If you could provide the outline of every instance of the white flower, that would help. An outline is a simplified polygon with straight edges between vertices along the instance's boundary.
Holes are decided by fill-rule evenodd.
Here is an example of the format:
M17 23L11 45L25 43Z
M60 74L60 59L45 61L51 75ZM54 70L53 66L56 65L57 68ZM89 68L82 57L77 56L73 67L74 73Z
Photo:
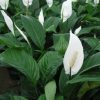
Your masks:
M76 36L80 31L82 29L81 26L80 27L76 29L74 33L75 33Z
M64 23L69 17L70 19L70 17L72 14L72 1L70 0L66 0L68 1L64 1L62 5L61 12L61 18L63 21Z
M9 4L9 0L0 0L0 5L3 10L7 10Z
M32 5L33 0L22 0L24 5L27 7L31 5Z
M46 0L47 3L50 8L53 4L53 0Z
M27 42L29 45L30 46L29 40L28 39L24 33L16 26L18 25L15 25L16 28L23 37Z
M42 8L38 17L39 22L43 25L44 23L44 18L43 11Z
M78 72L81 68L83 63L84 57L83 48L82 44L80 40L76 35L71 32L70 33L70 38L68 47L65 53L63 61L65 72L66 74L70 74L73 75L78 73Z
M94 4L96 5L99 4L99 0L94 0Z
M1 11L1 12L3 16L7 26L8 26L9 30L11 31L14 36L15 34L14 33L14 29L13 22L9 16L2 10Z

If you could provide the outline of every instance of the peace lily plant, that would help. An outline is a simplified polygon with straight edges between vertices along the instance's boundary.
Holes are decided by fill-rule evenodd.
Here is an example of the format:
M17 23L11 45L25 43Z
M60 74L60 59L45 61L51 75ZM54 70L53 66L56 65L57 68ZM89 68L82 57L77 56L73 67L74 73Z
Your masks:
M9 81L13 84L10 84L9 89L2 89L4 84L1 81L1 77L6 82L7 86L9 85L8 81L2 76L0 76L0 86L0 92L4 90L2 94L0 94L0 99L6 100L6 98L10 100L85 100L89 100L93 97L94 100L99 100L100 98L99 94L100 89L97 87L100 87L100 38L99 34L100 28L99 22L100 18L99 14L100 10L99 0L90 1L92 2L88 5L89 1L86 3L87 0L28 0L0 0L0 59L0 75L1 75L1 67L7 68L7 73L9 73L11 80ZM4 93L7 95L2 95ZM17 73L15 74L12 73Z

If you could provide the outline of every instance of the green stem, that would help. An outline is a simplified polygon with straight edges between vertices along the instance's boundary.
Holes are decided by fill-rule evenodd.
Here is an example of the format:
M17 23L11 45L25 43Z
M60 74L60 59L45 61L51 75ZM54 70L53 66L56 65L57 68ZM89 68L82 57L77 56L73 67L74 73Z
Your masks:
M69 80L71 79L71 66L70 69Z
M29 12L28 8L30 7L28 6L26 6L26 15L27 17L29 13L27 12Z

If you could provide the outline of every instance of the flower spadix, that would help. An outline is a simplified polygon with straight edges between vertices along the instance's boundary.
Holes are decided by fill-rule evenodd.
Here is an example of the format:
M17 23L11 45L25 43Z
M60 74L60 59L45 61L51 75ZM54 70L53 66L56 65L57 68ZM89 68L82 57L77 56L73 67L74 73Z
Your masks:
M0 0L0 5L3 10L7 10L9 4L9 0Z
M69 17L70 19L70 17L72 14L72 0L67 0L63 2L61 10L61 18L63 21L64 23Z
M44 23L44 19L43 10L41 8L41 10L38 17L39 22L43 25Z
M70 38L68 47L65 53L63 61L65 72L67 74L73 75L78 73L78 72L81 68L83 63L84 57L83 48L82 44L80 40L76 35L71 32L70 33Z
M53 4L53 0L46 0L47 3L50 8Z
M32 5L33 0L22 0L24 5L24 6L28 7L28 6Z
M96 5L99 4L99 0L94 0L94 4Z
M14 33L14 29L13 22L9 16L2 10L1 11L1 12L4 18L5 22L9 29L11 31L14 36L15 34Z

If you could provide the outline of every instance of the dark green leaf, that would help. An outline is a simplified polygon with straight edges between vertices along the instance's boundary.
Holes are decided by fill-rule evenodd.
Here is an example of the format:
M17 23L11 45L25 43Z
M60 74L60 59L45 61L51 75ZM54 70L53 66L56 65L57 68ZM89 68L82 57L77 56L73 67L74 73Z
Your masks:
M95 67L100 66L100 52L97 53L93 55L88 59L84 65L84 66L81 72L79 73L82 74L84 72L89 70Z
M39 67L35 60L28 54L23 50L19 49L7 49L6 51L0 54L0 61L1 61L10 65L18 70L24 74L28 79L29 80L34 84L38 81L39 77Z
M42 77L43 82L45 82L53 78L54 75L56 74L57 70L62 63L62 57L56 52L55 52L52 51L48 52L41 58L39 62L41 74L41 79Z
M56 29L60 21L60 18L56 17L50 17L45 21L44 25L44 29L45 27L46 31L50 32L54 31L52 32L56 32Z
M44 48L45 40L46 35L44 30L42 26L38 20L32 17L24 16L23 15L21 16L23 25L27 32L27 33L33 41L39 48L43 49Z

